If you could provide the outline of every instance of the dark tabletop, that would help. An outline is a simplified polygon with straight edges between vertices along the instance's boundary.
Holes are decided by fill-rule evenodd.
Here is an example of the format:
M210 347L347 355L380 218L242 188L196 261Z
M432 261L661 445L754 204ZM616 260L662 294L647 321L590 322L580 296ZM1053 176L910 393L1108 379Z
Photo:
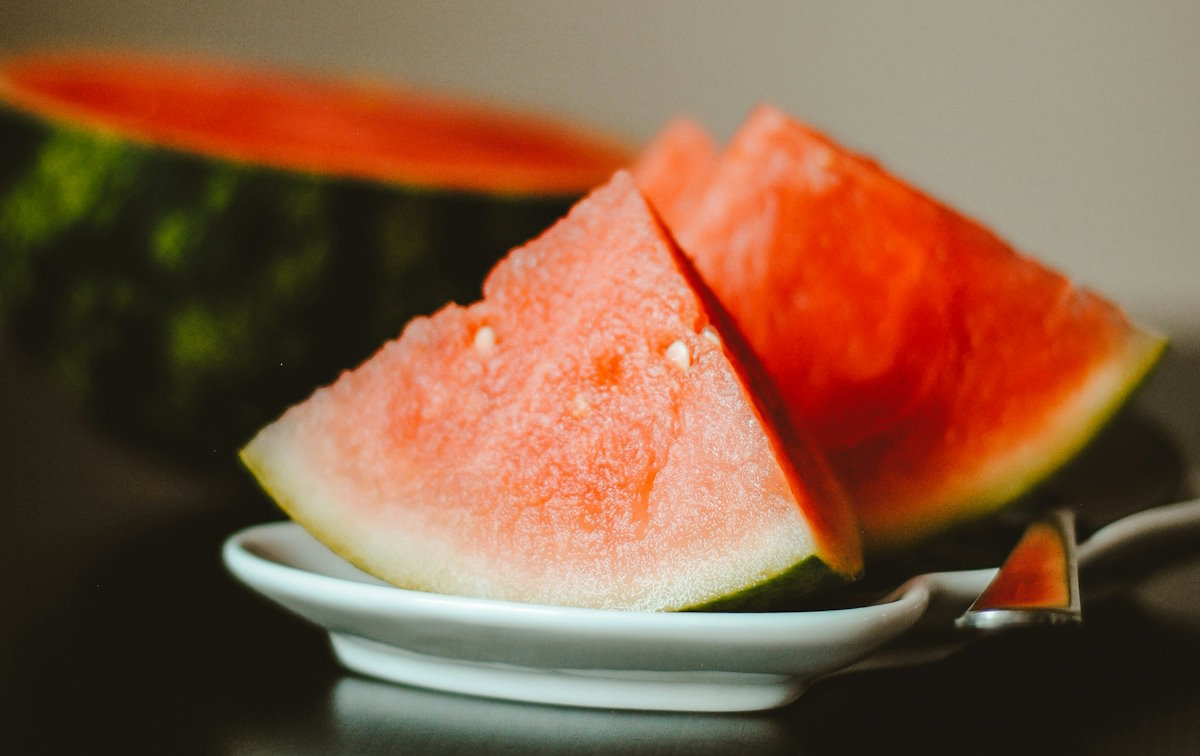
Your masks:
M0 582L7 607L0 618L4 729L0 742L17 744L9 753L153 752L158 753L528 753L532 752L709 753L1200 753L1200 546L1162 566L1086 586L1084 625L972 639L939 638L943 658L919 664L852 671L817 682L796 703L778 711L746 715L703 715L579 710L474 699L372 682L339 670L322 633L238 585L220 566L221 541L245 525L280 517L244 477L185 472L114 444L76 418L20 357L0 350ZM1200 459L1200 350L1177 347L1133 405L1080 461L1053 485L1054 494L1079 509L1085 530L1120 512L1189 496Z

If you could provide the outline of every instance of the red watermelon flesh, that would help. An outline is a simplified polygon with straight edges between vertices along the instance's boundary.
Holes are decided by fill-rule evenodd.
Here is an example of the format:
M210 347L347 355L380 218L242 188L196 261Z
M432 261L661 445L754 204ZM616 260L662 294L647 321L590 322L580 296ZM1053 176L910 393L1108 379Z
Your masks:
M541 237L514 251L490 273L482 301L464 307L452 304L407 326L401 337L260 432L243 451L243 459L285 511L345 557L392 583L414 589L550 604L657 610L690 607L745 592L817 561L848 577L861 569L856 531L840 489L822 474L822 462L780 453L792 433L785 420L776 426L746 382L757 368L736 360L738 333L722 328L722 316L625 173L619 173Z
M641 186L654 187L654 207L669 228L675 228L691 216L719 159L719 147L709 133L694 119L680 117L670 122L646 148L633 169L635 180Z
M681 194L700 194L691 212L671 229L737 323L780 391L796 425L811 430L850 493L870 552L893 550L1010 502L1073 455L1132 391L1159 356L1164 340L1132 325L1117 307L1013 249L990 231L779 111L763 106L752 114L711 169L709 155L700 152L695 169L659 186L639 170L641 187L655 204Z
M427 92L261 70L192 59L174 61L150 57L77 53L28 55L5 61L0 89L4 101L46 117L85 125L184 151L296 171L473 192L512 194L574 194L605 179L626 154L617 144L541 118Z

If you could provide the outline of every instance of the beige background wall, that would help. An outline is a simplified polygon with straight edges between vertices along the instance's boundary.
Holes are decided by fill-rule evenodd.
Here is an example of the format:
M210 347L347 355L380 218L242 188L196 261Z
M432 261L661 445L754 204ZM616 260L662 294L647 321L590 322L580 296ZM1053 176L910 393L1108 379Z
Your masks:
M994 226L1017 244L1126 303L1136 315L1178 332L1200 333L1200 1L1184 0L1149 2L660 2L631 0L536 2L357 0L330 1L0 0L0 52L40 45L82 45L213 52L443 87L576 118L641 142L674 113L689 112L725 138L754 103L767 99L877 157L898 172Z

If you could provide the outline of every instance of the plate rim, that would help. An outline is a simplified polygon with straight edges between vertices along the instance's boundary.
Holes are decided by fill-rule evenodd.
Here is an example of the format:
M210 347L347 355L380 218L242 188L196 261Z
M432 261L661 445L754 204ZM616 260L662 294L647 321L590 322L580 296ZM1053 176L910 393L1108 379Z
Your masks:
M352 610L407 609L438 614L443 619L475 622L481 614L487 616L489 626L502 625L516 630L542 626L548 621L601 623L609 626L618 625L625 629L651 630L659 626L672 626L694 631L726 631L745 625L754 625L759 632L770 630L793 630L802 625L850 624L870 619L869 615L887 616L895 612L909 612L930 591L920 580L908 581L884 600L860 606L817 610L724 612L720 611L664 612L534 604L498 599L442 594L399 587L380 582L375 584L314 571L280 561L253 549L254 542L300 532L323 548L327 548L299 524L289 519L247 526L228 537L222 547L222 556L227 567L239 580L264 579L281 589L304 597L308 585L335 590L333 602Z

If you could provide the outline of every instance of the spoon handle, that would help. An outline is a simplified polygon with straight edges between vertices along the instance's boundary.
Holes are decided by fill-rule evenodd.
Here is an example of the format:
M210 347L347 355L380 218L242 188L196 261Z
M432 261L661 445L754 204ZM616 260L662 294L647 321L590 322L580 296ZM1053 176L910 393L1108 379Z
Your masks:
M1125 517L1098 530L1086 541L1078 546L1078 554L1081 571L1089 578L1098 579L1119 569L1121 577L1133 578L1145 571L1164 565L1177 558L1200 553L1200 498L1147 509Z

